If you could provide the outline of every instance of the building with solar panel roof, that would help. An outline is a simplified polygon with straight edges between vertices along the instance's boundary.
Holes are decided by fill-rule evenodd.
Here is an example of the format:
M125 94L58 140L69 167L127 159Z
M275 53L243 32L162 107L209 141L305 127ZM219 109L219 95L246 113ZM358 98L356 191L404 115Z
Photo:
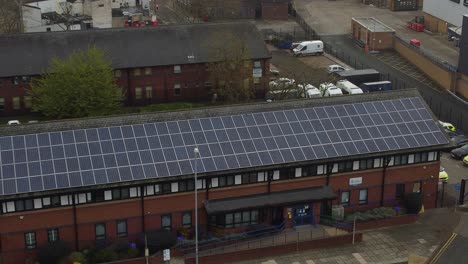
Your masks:
M416 90L400 90L360 95L253 104L109 117L70 120L4 127L0 131L0 201L1 205L0 226L1 253L4 263L23 263L23 258L48 241L65 240L80 249L118 238L135 239L140 234L154 230L166 229L175 232L183 227L192 229L194 221L194 188L198 189L199 224L202 232L231 233L242 232L255 225L274 225L282 223L289 227L319 223L320 215L330 214L331 206L343 206L345 212L401 204L405 193L420 191L425 209L435 208L440 160L439 151L449 145L449 140ZM199 179L194 182L195 170Z

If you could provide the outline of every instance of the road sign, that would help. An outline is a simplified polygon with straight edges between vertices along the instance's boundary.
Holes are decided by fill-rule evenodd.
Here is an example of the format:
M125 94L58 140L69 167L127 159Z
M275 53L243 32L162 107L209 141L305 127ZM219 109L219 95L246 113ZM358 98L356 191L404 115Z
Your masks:
M163 252L163 260L165 261L169 261L170 259L170 249L164 249Z
M453 187L455 191L460 191L461 187L462 186L458 183L459 184L455 184Z

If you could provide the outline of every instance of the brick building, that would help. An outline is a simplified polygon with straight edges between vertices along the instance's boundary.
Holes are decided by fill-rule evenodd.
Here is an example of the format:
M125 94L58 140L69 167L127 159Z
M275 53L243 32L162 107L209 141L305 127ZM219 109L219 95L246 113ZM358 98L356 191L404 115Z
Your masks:
M348 211L400 204L407 192L420 192L426 210L436 206L440 151L450 143L416 89L371 94L255 104L195 110L52 122L3 127L0 131L1 166L0 189L0 255L4 264L24 263L24 258L34 255L39 247L48 241L65 240L78 249L102 245L102 241L121 239L137 240L138 234L163 229L176 231L183 227L192 228L194 220L193 189L198 188L199 225L202 232L230 233L243 231L255 224L269 225L283 223L288 227L318 223L322 214L329 214L331 205L341 205ZM198 171L198 182L194 181L194 171Z
M250 65L258 75L258 69L262 70L261 77L253 76L246 82L261 98L268 84L269 64L270 56L262 37L254 24L243 22L241 23L210 23L183 25L176 25L141 28L109 29L100 30L39 33L0 36L3 52L0 53L0 116L8 116L28 112L31 107L31 98L26 94L31 78L39 76L46 71L53 57L66 58L71 52L87 49L91 44L103 50L112 63L118 84L123 88L126 96L126 105L138 105L165 102L209 100L215 84L210 83L206 63L214 62L216 51L223 42L222 37L231 34L243 40L250 56Z
M373 17L354 17L351 22L352 34L353 39L363 45L368 47L368 50L382 50L393 49L393 37L395 33L394 30Z

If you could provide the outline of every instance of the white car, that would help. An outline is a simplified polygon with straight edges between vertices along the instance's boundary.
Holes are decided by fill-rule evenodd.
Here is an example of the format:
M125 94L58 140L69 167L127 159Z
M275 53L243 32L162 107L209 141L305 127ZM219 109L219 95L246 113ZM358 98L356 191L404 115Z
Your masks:
M343 71L349 70L349 69L342 67L344 66L336 65L329 65L328 68L328 73L342 72Z
M7 124L10 125L19 125L20 123L20 121L18 120L9 120Z
M343 95L342 91L332 83L322 83L319 88L322 93L324 97L327 96L336 96Z
M310 84L306 84L304 89L304 85L298 83L297 88L301 93L302 97L307 98L321 97L322 95L322 94L319 90L319 89L314 86Z
M295 84L295 80L294 79L284 78L279 78L279 79L272 81L269 83L269 87L275 89L281 89L286 88Z

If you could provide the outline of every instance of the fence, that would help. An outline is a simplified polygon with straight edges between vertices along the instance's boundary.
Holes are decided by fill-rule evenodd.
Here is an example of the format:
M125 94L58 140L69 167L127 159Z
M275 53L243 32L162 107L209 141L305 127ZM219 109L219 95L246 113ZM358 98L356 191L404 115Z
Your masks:
M418 53L428 59L435 64L451 72L457 72L458 68L455 66L443 60L442 60L434 55L429 51L423 48L418 48L410 44L409 40L403 38L397 35L394 35L395 39L404 45L410 48L414 51Z

